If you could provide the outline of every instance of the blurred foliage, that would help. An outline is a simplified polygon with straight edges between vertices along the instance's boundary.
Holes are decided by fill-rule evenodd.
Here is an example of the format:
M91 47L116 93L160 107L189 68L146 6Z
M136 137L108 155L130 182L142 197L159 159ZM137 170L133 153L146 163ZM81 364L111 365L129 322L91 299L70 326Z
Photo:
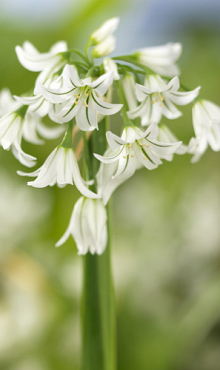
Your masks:
M190 156L176 156L172 163L166 162L155 171L142 170L115 192L112 207L113 259L117 304L118 326L118 369L161 370L218 370L220 361L220 214L220 175L219 166L220 154L208 151L198 164L190 164ZM79 370L80 334L81 259L77 254L74 242L70 240L61 248L55 250L54 245L67 226L74 203L79 195L78 191L69 185L64 189L28 189L24 178L17 177L16 170L21 166L11 154L0 150L1 171L0 176L0 240L1 244L0 253L0 370ZM75 17L68 8L65 22L56 30L41 26L39 30L5 23L0 26L1 49L0 62L1 87L8 86L14 94L21 94L33 85L36 74L27 71L18 63L14 50L15 45L21 45L27 38L41 50L47 50L57 39L66 39L71 45L80 46L87 34L106 18L117 14L119 4L114 0L102 1L89 1ZM192 29L184 33L185 51L180 62L183 83L191 88L202 85L201 96L220 104L220 89L219 76L220 56L216 46L216 35L205 29ZM168 124L186 144L193 133L190 107L183 107L183 117ZM41 164L57 142L53 141L46 146L33 148L25 143L24 149L36 156ZM120 2L121 9L124 2Z

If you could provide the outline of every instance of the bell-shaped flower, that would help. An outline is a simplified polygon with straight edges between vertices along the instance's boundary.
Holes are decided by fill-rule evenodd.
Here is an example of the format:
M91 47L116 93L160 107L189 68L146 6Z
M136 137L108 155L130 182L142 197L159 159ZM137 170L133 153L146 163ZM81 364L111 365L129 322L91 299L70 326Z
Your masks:
M179 92L178 90L180 87L179 78L175 77L167 84L160 76L156 75L149 75L145 80L145 85L136 84L136 94L138 101L142 103L136 108L128 112L129 118L133 119L141 116L141 122L142 126L148 125L154 123L159 123L162 116L164 116L169 119L176 119L182 115L181 111L178 110L175 105L183 106L188 104L194 100L198 95L200 87L188 92Z
M34 93L43 95L50 103L53 103L53 108L49 114L51 119L59 123L68 122L74 118L76 118L76 122L79 128L84 131L91 131L98 128L97 113L98 112L104 115L111 115L116 113L121 109L122 105L120 104L111 104L106 102L98 96L103 96L107 91L113 80L113 73L111 72L106 73L94 81L91 78L79 79L76 68L70 65L66 65L60 78L58 79L63 81L62 87L58 88L52 88L56 84L56 80L51 87L47 89L43 84L38 84Z
M137 102L137 98L135 92L135 84L136 86L135 80L132 74L128 73L127 73L122 77L121 82L122 80L122 86L124 94L125 95L128 106L128 107L130 111L136 108L138 104Z
M162 163L161 159L171 154L175 153L180 146L182 142L170 143L166 143L160 142L156 139L159 133L158 125L153 124L144 132L134 126L132 127L126 127L123 132L121 138L109 131L108 131L106 135L109 146L115 152L113 156L107 157L96 154L94 154L97 159L104 163L108 163L117 162L116 172L114 173L113 178L119 177L124 174L127 178L132 176L137 169L143 166L150 170L157 168Z
M13 98L11 93L9 89L5 88L0 91L0 118L9 113L13 111L14 111L20 107L20 104L14 99Z
M79 254L83 255L89 252L92 254L97 254L99 255L103 253L106 247L107 243L107 214L106 209L103 204L101 200L97 199L89 199L82 196L75 204L67 230L61 238L56 244L57 248L58 247L66 242L70 235L75 239L76 244Z
M118 26L120 20L117 16L106 21L96 30L90 35L89 40L89 45L92 46L99 44L104 41L110 36L114 33Z
M174 143L178 142L178 140L171 130L165 125L164 124L159 126L159 133L157 139L159 141L165 143ZM188 146L181 144L179 148L175 151L175 155L176 154L182 155L187 153L188 151ZM172 161L173 159L173 154L169 154L169 155L162 157L168 161Z
M195 162L199 160L201 156L206 150L209 144L212 150L216 151L220 151L220 107L213 103L209 101L205 100L199 100L194 106L192 111L193 117L193 124L196 137L191 140L188 151L189 153L194 155L191 162Z
M81 177L77 161L74 152L72 148L68 148L61 146L57 146L52 152L41 167L35 171L31 173L26 173L19 171L18 172L19 175L24 176L36 177L35 181L28 182L28 185L38 188L42 188L48 186L54 186L56 183L58 187L63 187L67 184L75 185L80 192L87 197L94 198L99 198L99 196L88 189L87 185L91 184L91 182L86 183Z
M173 77L179 75L179 68L175 63L179 58L181 54L182 50L182 45L179 43L170 43L160 46L144 48L132 54L132 58L136 60L140 63L151 69L153 71L158 74L169 77Z
M67 46L66 42L62 41L57 43L53 45L49 51L45 53L40 53L31 43L26 41L22 46L24 47L16 46L15 51L16 49L17 56L21 64L27 69L31 71L37 72L44 71L42 75L48 75L52 73L56 73L61 67L65 65L66 61L63 53L67 52Z
M102 198L104 206L105 205L107 204L113 192L133 174L133 172L128 170L119 176L116 177L114 176L117 170L118 166L118 163L119 162L115 161L110 163L105 163L101 162L100 165L99 169L96 176L97 184L98 196L99 194ZM114 156L115 152L108 148L104 154L105 155L103 156L108 158Z
M0 120L0 145L6 150L12 149L12 152L17 159L24 165L28 167L31 167L35 165L36 158L22 151L21 145L23 130L23 118L16 111L4 116Z
M103 61L103 66L106 73L110 72L111 70L113 74L113 79L115 80L119 80L120 78L117 67L116 63L110 58L105 58Z

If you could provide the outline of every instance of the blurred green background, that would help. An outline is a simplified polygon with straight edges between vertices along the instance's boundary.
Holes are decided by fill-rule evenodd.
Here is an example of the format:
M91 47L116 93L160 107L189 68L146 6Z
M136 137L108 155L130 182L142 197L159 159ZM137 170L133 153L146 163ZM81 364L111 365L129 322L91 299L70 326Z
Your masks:
M141 170L115 192L112 204L113 265L117 305L118 331L118 370L220 370L220 154L208 150L199 163L191 165L189 156L176 156L171 163L166 162L155 171ZM15 171L23 168L10 153L0 149L0 370L78 370L80 355L80 295L82 283L82 261L71 238L62 248L55 249L54 245L67 227L73 206L79 194L75 187L37 189L26 186L26 179L18 176ZM65 39L69 46L83 48L89 34L106 19L117 15L121 17L116 54L128 53L136 48L178 41L183 42L184 52L180 62L183 84L192 88L202 85L201 96L220 105L220 28L219 24L220 4L218 0L193 1L155 0L102 1L98 0L65 1L1 0L0 7L0 87L9 87L13 94L21 94L32 87L37 74L25 70L16 59L14 48L29 39L40 51L47 51L55 41ZM191 105L182 109L184 116L168 124L169 126L186 145L193 134L191 112ZM42 147L34 147L24 142L24 150L38 157L40 165L59 141L53 141Z

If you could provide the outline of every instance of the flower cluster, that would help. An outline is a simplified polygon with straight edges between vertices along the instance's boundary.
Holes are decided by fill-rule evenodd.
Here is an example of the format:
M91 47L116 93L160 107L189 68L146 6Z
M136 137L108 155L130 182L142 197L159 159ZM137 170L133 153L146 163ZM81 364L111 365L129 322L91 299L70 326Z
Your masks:
M63 244L70 235L74 236L80 255L88 252L101 254L105 249L107 241L107 217L106 206L112 194L117 187L134 174L137 169L144 167L149 170L157 168L163 160L172 161L174 154L192 154L192 161L196 162L209 146L215 151L220 150L220 107L206 100L197 100L200 87L186 91L182 86L178 77L180 73L177 63L182 51L182 46L178 43L170 43L160 46L141 49L129 55L111 58L107 57L114 49L116 41L114 34L119 24L119 18L111 18L91 34L86 45L85 54L75 49L69 49L65 42L58 42L46 53L40 53L30 42L25 42L22 47L16 46L17 56L21 64L30 71L39 72L31 95L14 96L6 89L0 93L0 145L7 150L11 148L14 155L24 166L31 167L36 164L36 159L22 150L22 139L35 144L43 144L45 139L61 138L61 142L52 152L41 167L30 173L18 171L19 175L36 178L27 185L39 188L56 185L62 187L68 184L75 185L82 195L75 205L68 228L62 238L57 242L57 246ZM162 123L163 117L173 120L181 116L180 106L187 105L193 102L193 124L195 135L186 146L178 140L168 127ZM121 135L113 133L106 117L119 113L122 117L120 125ZM117 90L119 102L112 102L113 89ZM47 115L53 123L53 127L46 125L43 120ZM99 63L93 60L102 58ZM95 170L100 161L99 170ZM81 177L82 170L86 178Z

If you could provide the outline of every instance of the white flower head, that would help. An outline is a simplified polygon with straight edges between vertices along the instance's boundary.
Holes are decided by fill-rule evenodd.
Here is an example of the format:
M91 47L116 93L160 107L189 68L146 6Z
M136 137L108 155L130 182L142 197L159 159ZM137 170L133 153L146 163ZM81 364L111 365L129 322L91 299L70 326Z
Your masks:
M178 140L171 130L165 125L164 124L159 126L159 133L157 139L159 141L165 143L174 143L178 142ZM175 152L177 154L182 155L188 152L188 146L181 144L179 147ZM165 159L168 161L172 161L173 159L173 153L163 157Z
M24 118L16 111L8 114L4 116L0 119L0 145L6 150L12 149L12 152L17 159L24 165L28 167L34 166L36 162L36 158L24 152L21 147L21 144L23 132L23 126Z
M104 41L110 36L114 33L118 26L120 20L117 16L106 21L96 30L90 35L89 40L89 45L94 46L92 45L96 45Z
M99 255L103 253L106 247L107 241L107 213L105 208L101 200L97 199L89 199L82 196L76 203L73 210L68 228L64 234L61 238L56 244L57 248L65 242L71 234L75 240L78 249L78 253L83 255L89 252L93 254L97 253Z
M130 110L132 110L136 108L137 106L137 98L135 92L135 80L132 74L128 73L126 73L122 78L122 85L123 89L126 99L129 109Z
M0 117L2 117L7 114L19 108L20 106L20 104L14 99L13 98L11 93L9 89L5 88L0 91Z
M86 183L81 177L77 161L74 152L72 148L68 148L61 146L57 146L52 152L41 167L35 171L31 173L25 173L18 170L18 174L22 176L36 177L35 181L28 182L28 185L38 188L42 188L48 186L54 186L56 183L58 187L63 187L67 184L75 185L80 192L87 197L95 198L99 198L99 196L88 189L87 185L92 183L90 182Z
M111 71L112 71L113 75L113 79L115 80L119 80L120 78L120 76L119 76L116 63L110 58L106 58L103 60L103 64L105 72L107 73Z
M181 106L186 105L193 101L198 95L200 87L188 92L181 92L177 91L180 87L179 78L175 77L167 84L160 76L156 75L149 75L145 80L145 85L136 84L136 94L138 101L142 103L136 108L128 112L129 118L133 119L137 117L141 117L141 122L142 126L148 125L154 123L159 123L163 114L167 119L176 119L182 115L181 111L178 110L175 105L179 105Z
M173 77L179 74L179 68L175 63L179 58L181 54L182 50L182 45L179 43L169 43L161 46L151 47L142 49L134 53L133 56L137 61L146 66L156 73L165 76L169 77Z
M174 153L180 146L182 142L170 143L163 143L156 140L159 130L157 125L153 123L144 133L136 127L126 127L123 132L121 138L109 131L106 135L109 146L115 153L111 157L106 157L96 154L94 154L97 159L106 164L114 162L118 164L115 172L113 178L120 177L122 175L126 177L126 179L132 176L137 169L143 166L150 170L157 168L162 163L161 158L165 158L169 155Z
M191 140L188 151L190 154L194 154L192 162L198 161L201 156L206 150L209 144L212 150L216 151L220 151L220 107L213 103L209 101L205 100L198 100L193 107L192 113L193 115L193 124L196 137Z
M28 109L27 112L30 113L36 114L41 117L45 117L50 112L51 108L51 103L46 100L42 94L34 94L36 95L22 96L14 96L14 99L23 105L28 105ZM37 79L36 82L35 91L39 90L38 89L38 86L45 85L43 86L50 88L48 87L53 86L54 82L58 88L61 87L61 78L56 74L52 74L54 75L49 76L45 81L44 76L40 75Z
M47 88L43 85L38 84L34 93L43 95L49 102L53 103L53 109L49 114L51 119L59 123L68 122L76 116L76 122L79 128L84 131L91 131L98 128L97 114L98 112L104 115L111 115L116 113L121 109L122 105L120 104L111 104L104 101L99 97L104 95L113 81L113 74L111 71L99 77L97 80L93 81L91 78L79 79L76 68L70 65L66 65L61 76L63 83L62 87L58 88L53 88L53 86Z
M130 171L126 171L122 174L121 175L116 177L114 176L117 171L118 165L118 163L119 162L115 161L110 163L105 163L101 162L100 165L99 169L96 176L97 183L98 195L102 196L103 204L105 205L107 204L113 192L123 183L130 177L131 177ZM104 154L104 157L108 158L114 156L116 152L112 151L109 147Z
M68 50L66 42L62 41L58 42L52 46L48 52L44 53L40 53L30 42L26 41L23 45L23 47L17 46L15 48L17 56L22 66L31 71L37 72L41 72L40 77L45 80L52 74L56 73L58 70L66 64L66 60L63 53L64 53Z

